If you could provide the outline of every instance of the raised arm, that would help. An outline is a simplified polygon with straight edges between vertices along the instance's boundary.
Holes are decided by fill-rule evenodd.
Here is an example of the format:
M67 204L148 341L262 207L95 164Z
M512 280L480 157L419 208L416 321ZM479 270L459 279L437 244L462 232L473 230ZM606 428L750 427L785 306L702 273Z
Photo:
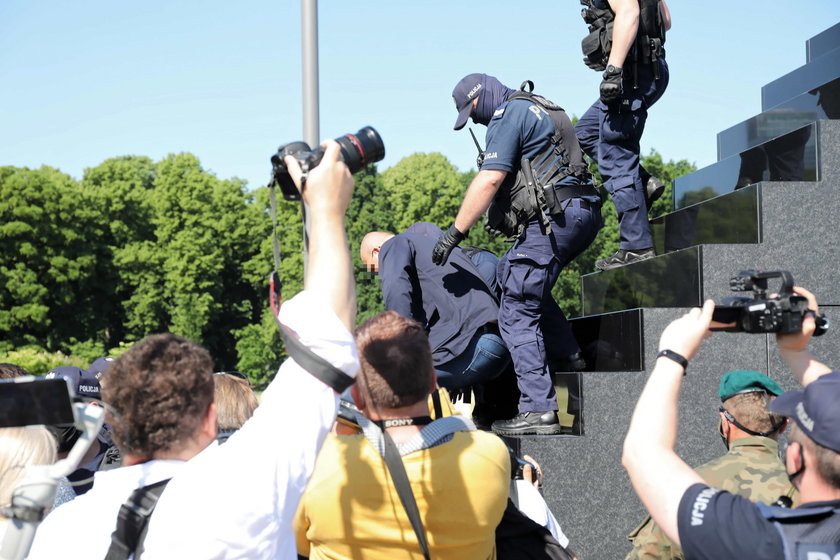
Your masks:
M684 493L692 484L703 483L703 479L682 460L674 451L677 429L679 391L685 371L683 366L668 357L659 357L635 408L624 444L622 462L627 470L634 488L650 515L669 537L678 545L677 516L680 501ZM671 323L664 331L660 340L659 349L672 351L690 361L697 352L704 338L708 335L714 303L709 299L702 309L694 308L687 314Z
M309 208L310 224L307 274L305 280L305 289L324 297L350 332L355 326L356 302L355 285L344 223L344 218L353 191L354 181L347 167L340 158L340 146L333 140L328 140L323 144L326 149L321 163L311 171L301 194ZM287 155L285 162L296 185L300 188L301 171L296 159Z

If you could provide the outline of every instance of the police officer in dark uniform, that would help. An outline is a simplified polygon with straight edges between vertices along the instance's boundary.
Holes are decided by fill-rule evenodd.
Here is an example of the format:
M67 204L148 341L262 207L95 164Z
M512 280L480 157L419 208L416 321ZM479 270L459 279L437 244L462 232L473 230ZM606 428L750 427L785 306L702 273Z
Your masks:
M670 15L664 0L582 0L587 7L583 12L584 18L589 25L590 34L583 40L584 62L595 70L604 70L599 99L582 116L574 128L585 153L596 160L605 185L618 212L620 236L619 250L612 256L595 262L598 269L606 270L655 256L646 208L662 189L661 182L652 187L655 192L647 193L649 177L639 164L640 142L647 116L647 110L661 97L668 85L669 77L663 46L666 30L670 28Z
M519 414L515 418L494 422L493 430L504 435L561 433L550 364L576 358L580 350L562 311L551 296L551 290L563 267L589 246L602 225L599 196L592 185L571 123L563 110L549 101L528 91L529 81L517 92L487 74L470 74L457 83L453 93L458 116L454 129L460 130L469 118L488 127L486 151L478 173L470 185L454 223L439 239L433 251L433 261L441 265L486 210L488 228L515 240L514 246L502 257L497 276L502 290L499 315L500 332L511 353L520 392Z

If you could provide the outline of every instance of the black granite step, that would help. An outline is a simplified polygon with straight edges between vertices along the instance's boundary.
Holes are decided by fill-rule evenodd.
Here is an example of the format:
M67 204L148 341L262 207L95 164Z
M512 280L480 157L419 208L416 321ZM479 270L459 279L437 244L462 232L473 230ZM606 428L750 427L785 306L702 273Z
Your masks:
M717 134L718 160L736 155L756 146L818 120L840 119L840 76L834 79L762 113L744 121ZM840 74L840 61L838 61L837 74Z
M840 23L838 23L813 37L806 42L806 62L811 62L833 50L840 47Z
M756 185L750 185L735 191L680 208L673 212L650 220L656 253L660 255L702 244L722 244L761 243L761 208L760 191Z
M702 285L702 255L700 247L691 247L632 264L605 271L588 274L581 277L583 316L587 316L642 307L648 308L663 307L690 307L699 305L701 301Z
M728 157L711 165L674 180L674 208L681 208L728 193L761 181L815 181L819 179L817 125L812 123L754 147L740 154Z
M623 311L586 316L570 320L571 327L582 352L587 368L583 371L637 371L644 370L642 309L629 309Z
M803 93L816 88L840 76L840 48L836 48L809 63L767 84L761 90L762 112L785 102Z

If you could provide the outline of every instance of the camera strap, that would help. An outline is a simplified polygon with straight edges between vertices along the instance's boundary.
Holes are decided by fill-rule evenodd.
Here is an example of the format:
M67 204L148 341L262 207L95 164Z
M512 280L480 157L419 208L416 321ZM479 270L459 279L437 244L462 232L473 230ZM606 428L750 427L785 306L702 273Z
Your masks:
M406 473L404 464L395 443L389 434L383 429L384 447L383 456L398 495L415 533L425 560L430 560L429 548L424 526L423 526L418 507Z
M148 528L149 520L161 495L165 489L170 479L166 479L155 483L135 489L124 504L120 507L116 527L111 536L111 543L104 560L126 560L131 557L139 558Z

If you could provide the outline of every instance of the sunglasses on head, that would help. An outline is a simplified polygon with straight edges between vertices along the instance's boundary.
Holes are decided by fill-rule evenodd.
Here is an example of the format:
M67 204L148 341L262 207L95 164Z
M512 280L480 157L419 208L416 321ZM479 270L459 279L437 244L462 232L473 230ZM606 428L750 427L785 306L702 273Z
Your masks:
M236 378L246 381L250 386L250 381L246 375L238 371L234 370L226 371L215 372L214 375L229 375Z

